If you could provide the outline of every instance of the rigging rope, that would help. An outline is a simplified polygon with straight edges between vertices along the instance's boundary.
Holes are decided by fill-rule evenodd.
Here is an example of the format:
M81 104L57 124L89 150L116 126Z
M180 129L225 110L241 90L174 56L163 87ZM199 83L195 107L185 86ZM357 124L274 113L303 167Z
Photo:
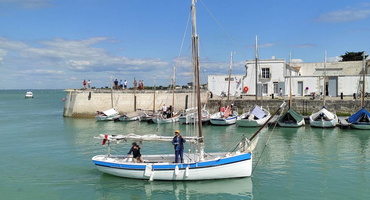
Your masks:
M259 162L262 156L264 151L267 146L270 139L272 135L273 134L276 127L277 123L275 123L273 129L270 134L264 146L264 148L263 148L261 153L254 167L252 167L252 172L251 176L252 176L255 170L256 169Z
M243 52L242 49L243 48L240 48L237 44L226 31L221 24L211 12L202 0L200 0L203 5L211 16L220 27L221 29L231 41L241 52ZM246 56L245 54L244 56Z

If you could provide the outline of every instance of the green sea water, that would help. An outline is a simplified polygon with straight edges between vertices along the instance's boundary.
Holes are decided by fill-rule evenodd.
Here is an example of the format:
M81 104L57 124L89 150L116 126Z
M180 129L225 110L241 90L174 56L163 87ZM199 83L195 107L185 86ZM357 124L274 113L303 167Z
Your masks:
M34 90L34 99L24 99L25 91L19 90L15 91L3 90L0 94L0 162L0 199L48 199L52 200L57 199L352 199L370 199L370 155L369 144L370 132L350 129L321 129L308 127L290 128L271 127L263 129L258 146L254 154L254 170L252 178L208 181L175 182L169 181L146 181L121 178L104 174L96 169L91 159L94 155L106 153L106 146L102 146L100 141L92 138L99 134L122 134L127 133L172 135L173 130L179 129L184 134L192 129L191 126L176 124L158 125L139 122L124 123L120 122L97 122L93 119L79 119L63 118L65 92L61 90ZM255 128L204 126L206 151L226 151L244 134L249 137L255 132ZM171 144L159 143L142 143L142 153L170 153L174 150ZM112 153L126 154L129 149L129 142L112 146Z

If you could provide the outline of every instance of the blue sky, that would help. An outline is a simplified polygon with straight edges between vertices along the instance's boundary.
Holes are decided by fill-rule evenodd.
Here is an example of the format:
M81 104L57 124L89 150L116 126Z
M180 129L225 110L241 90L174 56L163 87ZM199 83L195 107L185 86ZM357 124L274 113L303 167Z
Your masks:
M130 87L134 78L145 81L145 85L161 85L166 86L171 83L171 75L176 65L176 83L182 86L191 81L190 70L190 28L188 24L191 0L9 0L0 0L0 89L52 89L81 88L83 79L91 79L92 85L99 88L110 85L110 78L127 79ZM227 74L230 61L230 52L235 52L233 70L233 74L245 74L245 60L254 59L254 46L256 34L258 38L260 60L274 57L288 60L290 51L295 62L323 62L325 50L331 60L336 60L347 51L363 51L370 52L370 2L363 0L340 1L332 0L285 0L275 1L261 0L257 1L247 0L198 0L197 5L198 34L200 38L201 83L206 83L208 74Z

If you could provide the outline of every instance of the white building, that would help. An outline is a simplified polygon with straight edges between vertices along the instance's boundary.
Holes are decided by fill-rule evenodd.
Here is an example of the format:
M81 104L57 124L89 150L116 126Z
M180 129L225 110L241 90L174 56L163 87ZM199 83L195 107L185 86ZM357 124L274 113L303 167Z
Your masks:
M258 60L257 65L255 60L246 60L246 75L232 75L230 79L230 96L250 95L255 96L257 91L257 96L268 96L273 94L276 96L280 95L280 88L282 91L282 95L289 95L290 87L290 75L292 82L291 87L293 96L302 96L309 95L313 93L320 94L323 90L325 85L326 96L339 96L342 94L346 96L355 94L360 94L362 88L363 66L363 61L336 62L322 63L290 63L286 63L285 59L264 59ZM208 89L215 95L219 95L223 92L227 95L228 87L228 75L210 75L208 78ZM370 76L366 76L365 92L370 93ZM370 61L368 59L366 66L366 70L370 65Z

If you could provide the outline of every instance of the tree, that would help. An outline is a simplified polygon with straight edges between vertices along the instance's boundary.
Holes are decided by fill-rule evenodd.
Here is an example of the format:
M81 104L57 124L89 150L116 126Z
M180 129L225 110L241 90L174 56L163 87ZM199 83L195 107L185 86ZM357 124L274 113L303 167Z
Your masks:
M347 52L343 55L339 56L342 57L342 61L359 61L363 59L363 56L362 56L364 52L364 51L360 52ZM365 60L368 56L369 55L365 55Z

